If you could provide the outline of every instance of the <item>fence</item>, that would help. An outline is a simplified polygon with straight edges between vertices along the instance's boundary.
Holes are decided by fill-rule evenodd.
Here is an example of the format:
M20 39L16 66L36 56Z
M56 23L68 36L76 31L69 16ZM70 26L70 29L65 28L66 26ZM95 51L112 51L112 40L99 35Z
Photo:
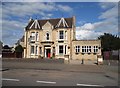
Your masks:
M120 54L119 50L114 50L112 51L107 51L103 52L103 59L106 60L119 60L119 56Z
M21 52L17 53L13 52L2 52L2 58L22 58L22 53Z

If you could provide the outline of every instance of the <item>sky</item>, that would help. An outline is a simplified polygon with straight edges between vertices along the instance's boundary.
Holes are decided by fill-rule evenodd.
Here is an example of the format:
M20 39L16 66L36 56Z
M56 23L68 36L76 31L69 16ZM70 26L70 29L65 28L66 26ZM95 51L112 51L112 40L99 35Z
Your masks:
M28 22L30 18L37 19L42 19L59 18L64 17L66 18L74 16L76 17L76 39L80 40L83 39L97 39L98 37L99 36L104 34L105 33L110 33L114 35L118 35L118 3L116 2L2 2L0 6L0 13L2 13L2 17L0 19L0 24L2 24L2 30L0 29L2 37L0 40L2 40L3 44L6 45L13 46L17 41L19 39L24 35L24 29L27 25Z

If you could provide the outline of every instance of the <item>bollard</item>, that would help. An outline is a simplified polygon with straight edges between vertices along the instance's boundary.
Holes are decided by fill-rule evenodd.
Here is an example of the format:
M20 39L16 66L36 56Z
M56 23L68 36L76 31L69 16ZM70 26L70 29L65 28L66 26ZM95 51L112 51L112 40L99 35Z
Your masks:
M84 59L82 59L82 63L80 64L84 64Z

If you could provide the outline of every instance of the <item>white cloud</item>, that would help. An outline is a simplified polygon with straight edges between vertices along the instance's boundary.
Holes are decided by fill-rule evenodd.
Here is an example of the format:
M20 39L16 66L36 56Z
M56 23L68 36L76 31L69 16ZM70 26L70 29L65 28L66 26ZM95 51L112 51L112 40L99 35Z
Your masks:
M6 17L6 15L9 16L11 15L16 16L22 17L25 16L30 16L34 14L38 14L42 16L46 15L45 12L53 11L56 10L56 9L53 4L45 3L47 4L40 2L42 3L29 3L31 2L27 3L29 2L25 3L26 2L22 3L3 3L3 13Z
M118 17L117 19L118 15L117 13L118 13L117 3L114 3L114 5L112 8L111 5L107 5L110 3L106 2L108 3L104 3L104 8L101 4L101 8L104 9L106 8L107 9L107 10L106 10L103 12L102 13L98 18L103 20L101 21L100 21L92 23L86 23L83 25L77 28L77 33L76 31L77 36L76 34L77 39L92 39L96 38L100 35L104 33L118 34ZM108 9L107 8L110 8Z
M58 8L62 11L68 12L73 10L72 9L72 8L66 5L67 6L63 5L58 5Z
M118 3L116 2L108 2L110 3L106 2L102 2L98 5L100 5L102 9L109 9L113 7Z
M85 1L81 0L65 0L67 1L63 0L2 0L5 2L116 2L120 1L120 0L96 0L98 1L94 0L83 0Z
M83 39L97 39L98 37L99 36L103 34L104 33L98 32L96 32L92 30L83 30L79 27L76 27L76 39L80 40Z
M53 2L45 2L47 3L41 2L11 2L13 3L9 2L3 2L2 5L2 14L3 16L1 20L0 20L1 22L3 18L2 26L3 25L2 31L2 35L3 41L5 44L8 44L13 45L16 41L17 43L17 41L24 33L24 31L23 30L27 23L27 21L26 21L28 18L29 17L35 16L33 15L40 16L43 20L43 18L46 19L51 18L53 15L52 11L63 11L63 10L67 12L71 10L72 10L72 8L66 5L57 4ZM37 0L33 0L35 1Z
M116 5L110 9L102 13L100 17L99 15L99 19L106 19L113 18L118 16L118 7L116 2Z
M78 24L81 25L85 24L87 22L85 21L78 21Z
M17 2L12 2L14 3L3 3L3 12L4 16L2 17L6 16L5 17L7 16L8 17L12 15L13 16L23 17L24 16L32 16L33 14L37 14L42 16L49 15L47 16L52 16L52 14L46 14L46 12L59 11L66 11L67 12L72 11L72 8L66 5L62 5L58 4L57 6L57 4L52 2L48 3L40 2L26 2L22 3L21 1L21 3Z
M2 31L2 39L5 44L6 44L12 45L17 42L17 40L21 38L23 36L24 32L24 30L23 30L26 24L22 22L11 20L3 20L2 23L2 28L3 26Z
M82 27L81 25L81 29L90 30L94 29L94 25L91 23L88 23L84 24Z

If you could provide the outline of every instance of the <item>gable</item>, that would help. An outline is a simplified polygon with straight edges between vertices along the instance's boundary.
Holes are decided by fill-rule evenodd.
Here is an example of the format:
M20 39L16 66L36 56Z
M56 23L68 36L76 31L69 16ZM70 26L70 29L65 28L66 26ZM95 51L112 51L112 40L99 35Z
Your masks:
M42 29L52 29L52 25L48 20L42 27Z
M26 27L26 30L33 29L42 29L45 27L51 27L52 25L53 29L62 28L72 28L73 24L73 17L69 18L63 18L49 19L40 20L34 21L36 20L31 19ZM42 28L42 27L43 27L43 28Z

